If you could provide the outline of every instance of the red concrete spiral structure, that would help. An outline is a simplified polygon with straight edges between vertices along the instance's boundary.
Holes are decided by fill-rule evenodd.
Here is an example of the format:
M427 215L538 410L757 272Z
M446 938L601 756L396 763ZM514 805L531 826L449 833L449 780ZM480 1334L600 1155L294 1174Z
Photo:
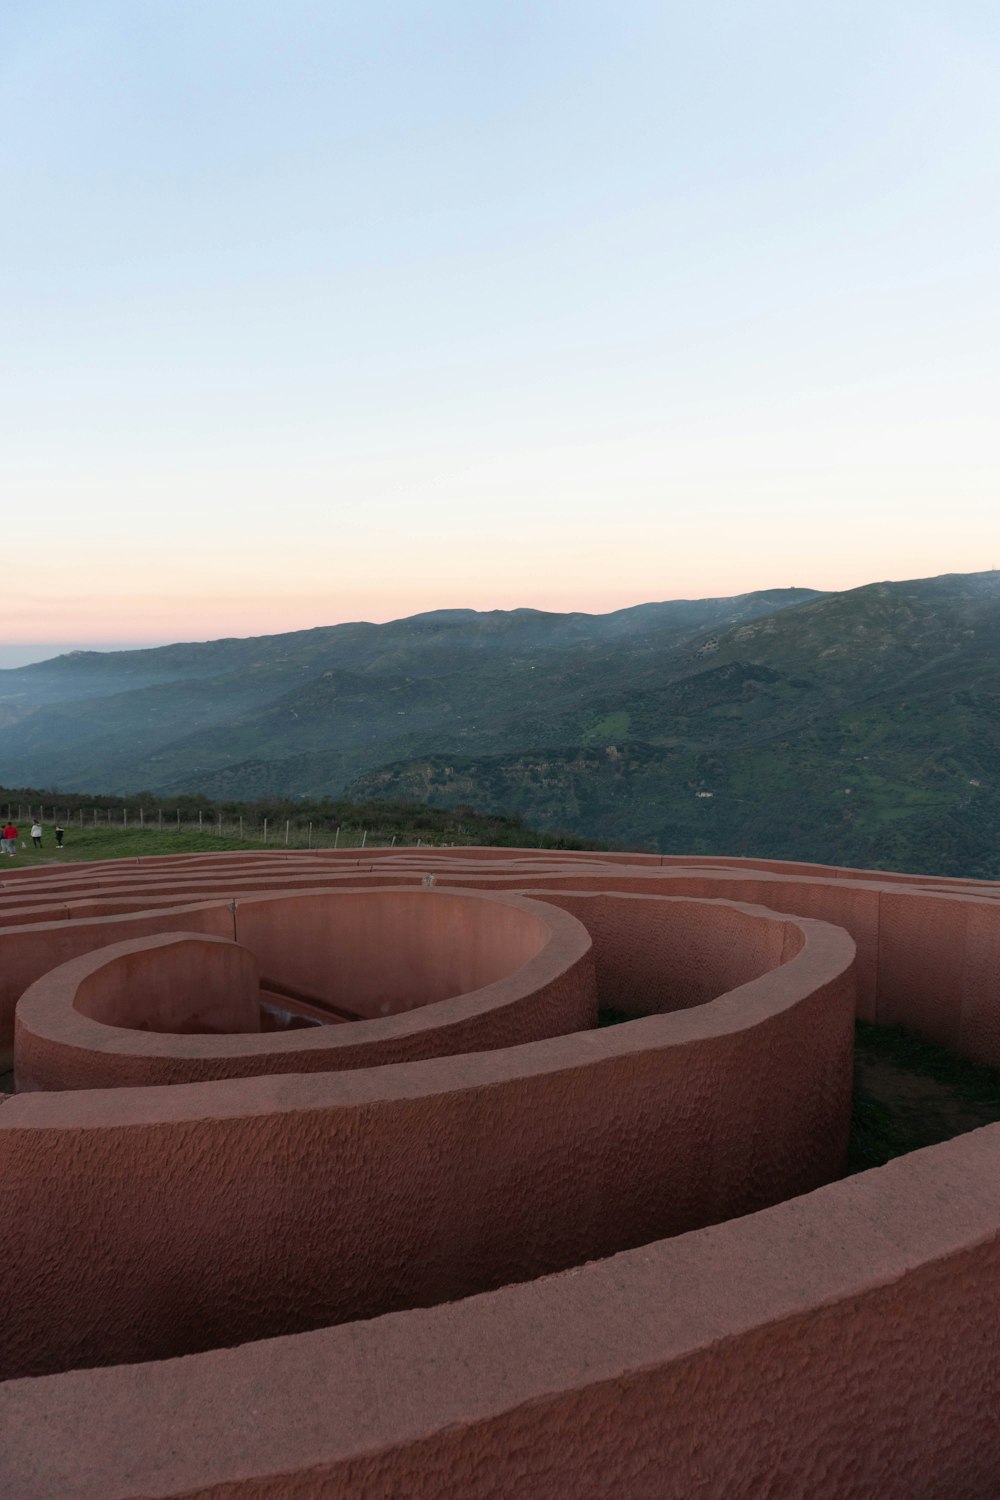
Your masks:
M996 1421L1000 1127L988 1128L845 1180L854 1016L904 1023L974 1059L1000 1063L1000 886L761 862L477 850L173 857L17 872L0 889L0 1041L13 1051L18 1090L0 1106L0 1288L0 1493L14 1497L551 1497L995 1495L1000 1489L1000 1430ZM595 1030L597 1005L637 1019Z
M18 1091L177 1083L260 1074L313 1072L368 1067L432 1056L507 1046L596 1025L597 999L590 938L582 924L552 906L514 896L404 888L253 896L223 907L234 938L178 932L101 947L50 971L27 990L18 1006L15 1032ZM302 1029L279 1028L295 1018L329 1023ZM277 1028L261 1033L262 1018Z

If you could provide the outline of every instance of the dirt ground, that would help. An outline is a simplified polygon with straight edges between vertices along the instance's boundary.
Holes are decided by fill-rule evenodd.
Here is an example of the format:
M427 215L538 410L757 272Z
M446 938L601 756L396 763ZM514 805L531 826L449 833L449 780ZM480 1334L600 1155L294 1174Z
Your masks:
M859 1042L855 1054L855 1086L887 1111L908 1148L913 1150L942 1142L962 1133L1000 1121L1000 1089L995 1100L970 1100L947 1084L897 1065Z

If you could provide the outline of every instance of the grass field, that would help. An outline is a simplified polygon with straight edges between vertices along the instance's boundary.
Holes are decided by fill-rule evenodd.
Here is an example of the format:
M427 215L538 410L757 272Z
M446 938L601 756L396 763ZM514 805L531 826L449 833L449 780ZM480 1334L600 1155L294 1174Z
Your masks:
M990 1067L973 1063L898 1026L882 1027L860 1021L856 1023L854 1108L852 1119L850 1170L857 1171L880 1165L896 1157L1000 1120L1000 1075Z
M13 859L5 859L0 869L85 861L241 850L285 849L285 830L283 825L270 832L266 844L260 835L241 838L237 830L232 833L224 829L221 835L210 830L188 825L178 828L100 827L66 825L63 850L57 850L51 825L43 825L43 847L36 851L29 836L30 824L21 822L18 852ZM311 845L314 849L335 847L335 831L314 828ZM358 848L362 845L363 830L341 830L337 844L339 848ZM288 848L304 849L310 847L308 829L293 828L289 830ZM367 836L366 847L383 847L392 840L379 834Z

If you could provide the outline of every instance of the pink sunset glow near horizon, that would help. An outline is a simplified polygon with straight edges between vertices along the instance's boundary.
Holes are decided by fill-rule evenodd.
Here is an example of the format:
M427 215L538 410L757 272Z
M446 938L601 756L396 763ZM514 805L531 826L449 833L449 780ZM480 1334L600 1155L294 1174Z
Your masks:
M608 611L640 603L794 586L837 591L876 581L985 570L1000 562L1000 274L997 269L1000 11L979 1L846 0L837 7L666 7L654 1L518 7L431 0L417 21L402 0L324 7L307 0L219 0L210 6L64 0L10 12L0 62L0 187L5 207L0 414L5 565L0 593L0 661L37 646L140 645L271 633L448 608Z
M62 600L19 617L7 616L7 630L0 640L0 666L26 663L47 654L75 649L114 650L234 637L278 634L355 621L380 623L434 610L473 609L481 611L529 608L544 611L601 614L645 603L671 599L727 597L762 589L796 587L838 592L875 582L933 576L941 572L986 572L979 558L956 556L953 567L936 566L924 572L906 571L870 576L860 570L814 568L809 574L777 564L770 572L722 570L668 580L647 579L645 591L640 585L573 587L570 582L528 592L512 586L490 590L482 583L474 595L451 593L443 582L441 588L302 593L288 598L279 590L266 600L227 593L224 597L136 598L122 592L112 607L84 598Z

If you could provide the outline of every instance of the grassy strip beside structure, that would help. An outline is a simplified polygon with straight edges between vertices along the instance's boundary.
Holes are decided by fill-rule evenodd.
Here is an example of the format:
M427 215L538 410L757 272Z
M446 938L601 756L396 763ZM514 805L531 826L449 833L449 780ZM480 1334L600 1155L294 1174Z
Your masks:
M420 844L582 849L593 846L562 832L541 833L525 827L519 818L478 814L472 809L442 810L415 803L372 800L360 804L336 799L308 804L278 800L244 803L211 804L202 798L157 799L148 794L122 798L64 793L45 790L0 788L0 819L13 818L22 836L17 858L29 862L39 859L106 859L146 855L265 848L349 848ZM36 817L43 826L43 848L34 850L28 832ZM57 856L53 829L57 821L65 827L64 848Z

